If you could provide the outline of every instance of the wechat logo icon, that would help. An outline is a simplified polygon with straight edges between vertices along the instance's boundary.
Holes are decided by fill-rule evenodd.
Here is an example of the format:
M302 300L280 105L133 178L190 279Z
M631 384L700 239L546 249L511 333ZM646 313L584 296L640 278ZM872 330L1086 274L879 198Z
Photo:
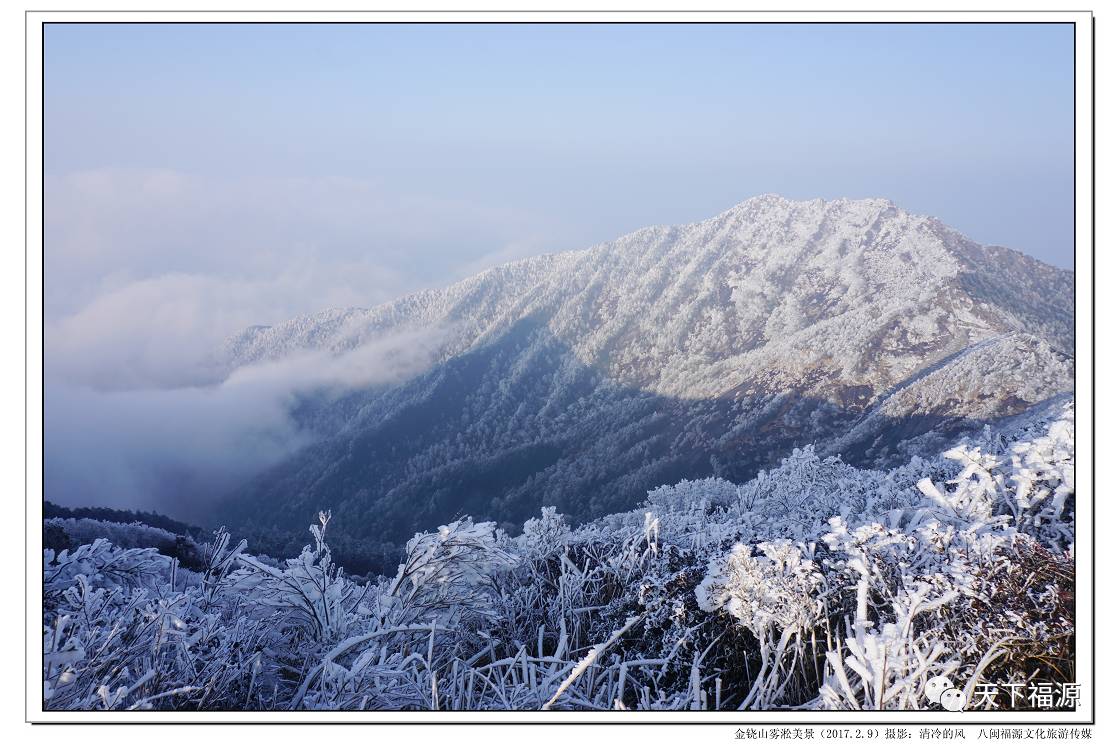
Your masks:
M966 707L967 699L963 691L955 687L949 678L941 675L929 679L924 687L924 696L931 704L939 704L946 710L956 712L961 711Z

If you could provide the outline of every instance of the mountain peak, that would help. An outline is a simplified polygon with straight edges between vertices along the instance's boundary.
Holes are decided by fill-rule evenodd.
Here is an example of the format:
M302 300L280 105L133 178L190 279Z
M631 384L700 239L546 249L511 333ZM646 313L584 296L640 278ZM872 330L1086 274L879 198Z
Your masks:
M392 385L349 388L336 399L313 395L300 414L329 437L235 495L229 521L262 521L301 529L310 510L324 505L349 510L357 527L397 541L462 511L516 521L552 503L579 520L631 506L660 483L715 474L748 477L794 446L810 443L859 463L906 457L965 427L1007 416L1072 388L1072 274L1022 259L1014 252L985 249L928 217L911 215L885 199L794 200L764 193L701 223L638 231L593 248L508 264L439 290L420 292L368 310L320 314L245 335L232 365L272 360L309 348L338 356L344 369L384 363L381 349L393 339L419 339L429 366Z
M925 315L917 335L928 350L946 342L945 355L970 339L1028 329L1064 353L1072 353L1071 273L1048 266L1008 249L987 249L931 217L909 213L887 198L793 200L772 192L754 196L713 217L691 224L643 229L588 249L520 260L481 273L441 289L425 290L373 308L326 311L239 336L229 368L310 348L345 352L395 328L456 325L460 330L444 351L449 356L492 340L526 317L543 317L587 359L610 360L610 366L635 367L618 362L617 342L627 337L646 359L639 366L676 392L694 385L694 376L671 372L679 364L707 366L698 360L731 360L780 340L782 346L808 341L825 330L828 341L805 353L813 357L832 347L832 359L845 359L844 345L874 349L878 326L901 312ZM675 349L673 364L651 364L657 349ZM855 324L845 337L837 333L847 323ZM877 370L883 384L895 373ZM880 334L910 333L882 328Z
M899 209L893 201L884 197L851 198L845 197L826 199L819 197L811 199L792 199L777 193L770 192L753 196L731 207L727 212L750 212L773 208L782 209L840 210L838 209L881 210Z

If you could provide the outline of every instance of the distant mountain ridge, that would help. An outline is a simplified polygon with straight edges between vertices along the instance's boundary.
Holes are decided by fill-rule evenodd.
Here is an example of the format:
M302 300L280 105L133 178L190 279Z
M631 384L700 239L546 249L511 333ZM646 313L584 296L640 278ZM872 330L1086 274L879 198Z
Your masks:
M885 199L798 202L763 194L698 224L647 228L585 250L547 255L496 267L445 288L416 293L370 309L329 310L270 327L252 327L228 341L220 356L224 373L310 351L339 356L392 337L437 329L425 369L401 383L362 387L342 395L304 396L296 416L323 436L320 440L228 497L221 515L230 522L301 532L315 509L332 508L355 538L397 543L461 512L514 525L552 503L579 520L629 508L650 488L682 478L720 475L744 481L795 445L812 444L858 463L879 463L933 451L962 429L1019 413L1031 405L1072 389L1074 337L1073 275L1009 249L981 246L933 218L910 214Z

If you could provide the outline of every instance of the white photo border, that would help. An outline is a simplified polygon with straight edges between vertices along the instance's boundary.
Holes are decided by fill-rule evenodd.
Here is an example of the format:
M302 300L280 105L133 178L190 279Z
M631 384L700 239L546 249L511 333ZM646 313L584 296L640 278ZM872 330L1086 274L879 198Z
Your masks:
M622 10L594 11L457 10L325 11L277 10L195 11L190 10L138 11L71 10L25 12L26 156L25 193L26 330L26 436L25 487L26 536L25 721L37 723L230 723L527 724L671 724L769 727L774 725L825 727L926 725L939 727L953 725L1021 726L1094 724L1095 719L1094 308L1095 221L1094 154L1094 17L1090 11L716 11ZM1075 196L1076 440L1078 481L1076 555L1076 675L1082 686L1082 704L1076 712L827 712L805 711L731 712L467 712L336 712L300 711L278 712L76 712L43 710L41 696L42 595L41 588L43 465L43 126L42 26L60 22L82 23L279 22L320 23L776 23L1069 23L1075 26L1075 147L1074 192Z

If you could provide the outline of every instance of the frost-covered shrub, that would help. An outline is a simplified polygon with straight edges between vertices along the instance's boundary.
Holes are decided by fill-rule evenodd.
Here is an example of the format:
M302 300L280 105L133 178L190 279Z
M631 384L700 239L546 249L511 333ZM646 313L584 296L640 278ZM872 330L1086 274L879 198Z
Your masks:
M524 524L523 530L517 541L518 548L528 557L542 557L553 553L562 549L569 539L571 534L570 527L554 507L543 507L541 511L541 517L528 519Z
M54 550L44 550L44 596L65 591L80 577L89 582L95 582L109 588L157 587L171 562L153 549L122 549L114 547L108 540L101 538L72 550L64 550L55 555Z
M329 548L325 541L325 532L330 519L329 513L319 513L319 525L311 525L311 531L316 544L306 546L297 558L288 560L282 568L273 567L251 556L237 555L241 567L223 579L223 584L230 590L252 596L254 603L277 609L279 623L289 629L293 626L303 627L317 641L333 639L345 630L350 611L346 605L355 589L354 584L345 580L340 568L333 564Z
M805 558L800 548L785 540L761 543L754 547L738 543L724 560L713 562L708 573L696 591L700 608L709 612L724 609L761 640L775 631L781 633L787 629L798 631L807 630L820 620L820 603L814 596L822 581L822 577L813 562Z
M876 614L882 619L876 623L871 621L866 598L869 594L868 581L863 579L857 586L858 610L845 638L837 641L835 649L827 651L824 680L814 705L828 709L914 709L925 708L921 699L924 683L930 678L954 673L960 665L934 630L920 624L922 614L932 613L954 600L958 596L950 591L937 595L931 585L924 583L909 584L891 597L888 612Z
M405 561L386 590L385 602L391 605L394 617L398 622L429 621L454 622L475 614L489 615L494 589L493 575L516 565L517 559L499 547L493 523L475 523L467 518L441 527L436 533L418 534L407 544Z
M1017 535L993 559L977 570L976 590L967 602L960 604L952 626L941 630L944 640L962 659L964 673L972 679L979 677L1002 684L996 699L985 704L1005 709L1029 704L1026 700L1011 701L1009 685L1023 685L1032 680L1074 682L1075 625L1074 620L1074 560L1069 552L1053 552L1031 536ZM993 617L1000 620L996 625L989 622Z
M1054 422L1044 436L1012 445L1010 463L1011 471L1012 497L1006 500L1018 529L1033 535L1056 550L1072 546L1074 538L1074 408L1068 404L1058 420Z
M86 518L49 518L44 521L44 531L50 530L59 531L67 537L68 545L63 547L76 547L102 538L121 548L155 548L164 555L178 559L181 565L194 569L202 568L201 549L192 538L138 522L129 524Z
M685 511L698 505L711 506L727 506L739 498L740 487L721 478L712 477L698 480L684 480L672 485L664 485L649 491L647 498L648 505L654 510L663 512L678 511Z
M794 540L808 540L824 527L831 516L855 518L874 516L893 509L901 509L913 505L917 500L911 489L911 483L897 478L893 473L855 468L836 456L820 457L811 445L795 450L775 469L760 472L756 478L739 487L733 508L744 523L752 527L757 538L784 537Z
M753 683L741 704L742 708L765 708L781 699L792 680L794 668L801 657L799 638L822 620L823 603L816 592L823 584L823 578L813 561L805 557L803 550L787 540L758 543L756 548L739 543L724 559L712 562L707 575L696 590L699 606L707 612L725 611L755 636L761 664Z
M959 464L962 470L947 483L951 488L935 484L928 477L918 483L920 489L948 519L1005 524L1035 537L1056 551L1069 548L1074 539L1074 410L1068 403L1043 435L1011 444L1006 452L1000 455L962 444L945 453L944 457Z
M92 542L98 538L104 538L120 548L156 547L160 544L173 544L177 536L171 532L139 523L125 524L86 518L52 518L44 520L44 524L60 527L79 545Z
M259 631L245 621L203 610L200 586L184 587L176 562L150 549L119 549L102 539L56 556L46 550L44 558L44 705L49 708L92 709L186 707L260 706L262 702L250 694L262 645Z
M847 626L845 648L827 652L827 678L815 704L829 708L918 708L923 682L935 675L953 674L968 692L997 673L1001 683L1023 682L1036 667L1029 660L1051 659L1047 680L1071 679L1073 618L1070 555L1061 556L1074 532L1074 517L1066 505L1074 490L1070 480L1072 411L1068 405L1040 437L1008 445L1002 454L964 443L943 455L961 468L946 488L925 477L917 485L926 502L891 528L874 523L851 529L837 517L825 539L833 552L846 558L831 565L836 572L857 578L857 614ZM1029 573L1021 571L1023 551L1032 557ZM1005 635L1006 627L1021 631L1017 635Z

